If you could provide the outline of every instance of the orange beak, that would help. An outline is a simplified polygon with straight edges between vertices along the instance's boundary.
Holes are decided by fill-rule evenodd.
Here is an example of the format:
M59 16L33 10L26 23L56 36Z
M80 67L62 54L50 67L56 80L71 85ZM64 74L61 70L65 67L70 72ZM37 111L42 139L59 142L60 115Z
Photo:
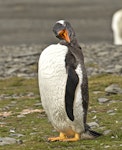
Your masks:
M68 31L64 29L64 30L59 31L58 33L62 38L63 39L67 41L69 43L70 43L70 39L68 33Z

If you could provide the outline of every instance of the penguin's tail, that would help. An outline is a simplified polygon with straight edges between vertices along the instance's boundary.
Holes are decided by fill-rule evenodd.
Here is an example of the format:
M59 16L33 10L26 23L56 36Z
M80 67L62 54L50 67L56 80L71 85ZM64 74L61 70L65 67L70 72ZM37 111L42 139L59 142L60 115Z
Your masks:
M96 138L100 136L102 136L102 134L92 130L90 128L86 128L88 129L83 133L81 135L81 139L92 139Z
M102 134L92 130L87 130L87 131L81 134L81 139L93 139L98 137L102 135Z
M90 135L94 137L95 138L96 138L102 135L102 134L95 131L89 129L88 131Z

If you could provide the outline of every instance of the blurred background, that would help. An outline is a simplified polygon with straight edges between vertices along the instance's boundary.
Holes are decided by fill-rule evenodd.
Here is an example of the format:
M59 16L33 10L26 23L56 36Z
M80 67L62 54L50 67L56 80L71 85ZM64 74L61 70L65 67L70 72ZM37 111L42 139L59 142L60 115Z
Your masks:
M122 0L0 0L0 45L6 45L29 44L46 44L55 43L57 39L55 37L52 31L53 26L57 20L64 19L70 21L76 32L79 42L85 43L104 42L113 43L112 31L111 26L111 21L113 13L118 10L122 8Z

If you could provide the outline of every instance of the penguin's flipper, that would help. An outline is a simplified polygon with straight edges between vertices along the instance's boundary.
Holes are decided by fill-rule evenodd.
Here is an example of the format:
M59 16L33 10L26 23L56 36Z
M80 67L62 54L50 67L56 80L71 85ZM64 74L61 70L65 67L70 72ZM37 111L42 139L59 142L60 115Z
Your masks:
M69 67L68 70L68 76L66 85L65 100L65 106L67 115L71 121L74 121L74 117L73 108L74 103L75 91L79 81L78 75L77 75L75 70L71 67Z

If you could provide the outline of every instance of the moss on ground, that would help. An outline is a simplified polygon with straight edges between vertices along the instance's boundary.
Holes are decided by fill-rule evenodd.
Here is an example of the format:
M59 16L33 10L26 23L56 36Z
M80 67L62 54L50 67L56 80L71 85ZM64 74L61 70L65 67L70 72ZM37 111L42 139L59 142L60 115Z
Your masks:
M19 137L13 137L21 140L24 142L21 144L14 144L10 145L0 146L0 150L10 150L8 149L17 150L52 150L50 149L59 150L81 150L79 149L85 150L89 149L90 150L105 150L103 149L112 150L119 150L122 148L121 139L122 141L121 123L122 105L120 101L122 99L122 95L118 94L112 95L106 95L105 91L105 87L109 86L110 84L117 83L122 89L122 77L113 75L101 75L99 76L94 76L89 79L89 84L90 100L88 118L88 122L92 122L95 121L99 123L100 127L94 129L102 133L107 130L112 130L109 134L101 136L101 137L94 140L84 140L76 142L70 143L72 142L47 142L47 138L51 136L55 136L59 133L56 132L48 121L47 117L43 111L41 112L29 113L23 116L19 117L19 116L24 109L34 109L32 110L38 109L42 110L42 106L37 104L41 102L40 100L38 88L37 79L31 79L17 78L17 77L1 80L0 81L0 95L5 95L0 100L0 115L4 112L12 112L7 116L0 116L1 119L0 124L0 137L9 137L11 134L10 130L14 130L15 134L21 134L24 136L17 138ZM101 97L104 97L110 100L109 102L101 104L96 100ZM107 113L108 110L112 110L113 114ZM97 94L94 92L97 91ZM110 102L113 101L115 102Z

